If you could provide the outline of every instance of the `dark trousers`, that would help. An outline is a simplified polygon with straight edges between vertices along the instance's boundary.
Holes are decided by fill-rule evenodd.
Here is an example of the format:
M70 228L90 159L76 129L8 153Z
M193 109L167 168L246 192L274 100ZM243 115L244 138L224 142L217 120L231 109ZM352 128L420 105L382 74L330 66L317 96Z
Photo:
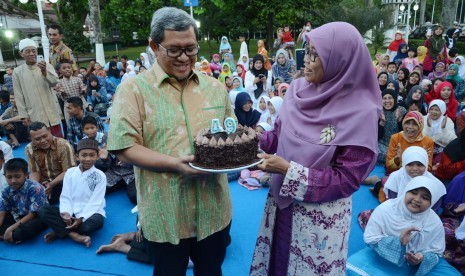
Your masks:
M13 231L13 239L15 242L29 240L34 238L44 230L48 227L37 217L36 217L31 220L21 225ZM16 223L11 213L7 212L2 225L0 227L0 235L4 235L7 228Z
M170 243L158 243L145 240L155 266L153 273L154 276L185 276L188 265L189 256L194 264L193 271L195 275L222 276L221 266L224 260L229 239L230 223L226 228L209 236L201 241L197 241L197 237L185 239L181 239L178 245L174 245Z
M53 187L50 198L48 199L49 203L49 204L54 205L59 203L59 199L63 188L62 183L61 183Z
M60 98L58 98L59 105L63 115L64 118L65 116L65 112L68 112L65 109L65 102ZM67 136L67 123L65 119L61 120L63 128L63 132L65 139Z
M135 235L130 244L130 248L131 247L127 255L127 259L134 261L146 263L151 264L153 264L152 259L148 251L147 247L147 243L143 241L139 242L138 243L137 238Z
M61 238L66 237L71 231L66 229L66 225L61 218L59 208L55 206L45 206L40 209L38 213L41 220L49 227ZM81 224L78 228L73 231L78 233L82 235L88 235L102 228L103 224L103 216L99 214L94 214Z
M12 134L16 136L17 140L20 142L28 142L29 140L27 129L27 127L22 123L24 122L13 122L10 124L14 126L14 128L12 129L8 129L10 130L5 129L6 134L8 135ZM12 117L5 115L4 114L3 119L9 119Z

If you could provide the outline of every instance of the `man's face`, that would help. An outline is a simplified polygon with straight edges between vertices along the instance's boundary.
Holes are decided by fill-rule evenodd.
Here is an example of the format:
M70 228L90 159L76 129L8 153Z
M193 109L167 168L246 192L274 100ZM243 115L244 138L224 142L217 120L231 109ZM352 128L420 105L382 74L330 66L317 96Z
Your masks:
M50 28L48 30L48 36L51 43L52 44L56 45L56 44L60 43L63 37L63 35L59 33L58 29L54 29Z
M27 47L23 49L20 53L21 57L25 60L27 64L32 65L37 63L37 48L30 46L32 47Z
M44 150L49 149L51 145L53 140L53 136L47 128L44 127L36 131L31 130L30 133L30 139L33 145L39 149Z
M12 106L16 106L15 100L15 96L14 95L10 95L10 101L12 105Z
M66 102L65 108L67 113L72 117L77 116L79 114L80 110L80 108L79 107L75 107L73 104L67 103Z
M156 49L155 54L156 54L158 63L165 72L170 76L175 78L179 81L185 80L190 74L196 60L196 56L187 56L184 51L179 57L169 57L165 49L176 50L194 47L197 47L197 41L194 30L191 26L188 30L182 31L172 31L164 30L164 40L160 43L161 45L156 45Z
M6 68L6 74L11 75L13 73L13 69L11 67L7 67L9 68Z
M86 69L82 68L79 69L80 74L84 75L84 77L87 73Z

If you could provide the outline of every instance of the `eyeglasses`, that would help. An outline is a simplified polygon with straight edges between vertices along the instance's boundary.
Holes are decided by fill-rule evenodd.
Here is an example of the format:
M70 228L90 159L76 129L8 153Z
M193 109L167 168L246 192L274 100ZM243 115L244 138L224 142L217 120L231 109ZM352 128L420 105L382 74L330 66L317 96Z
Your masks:
M157 44L166 51L168 57L175 58L176 58L180 57L183 53L190 57L195 56L198 54L200 48L198 45L196 46L186 48L168 49L167 49L160 44Z
M305 51L305 55L308 56L309 56L311 62L315 62L317 60L315 59L319 57L317 53L313 51L308 48L306 48Z

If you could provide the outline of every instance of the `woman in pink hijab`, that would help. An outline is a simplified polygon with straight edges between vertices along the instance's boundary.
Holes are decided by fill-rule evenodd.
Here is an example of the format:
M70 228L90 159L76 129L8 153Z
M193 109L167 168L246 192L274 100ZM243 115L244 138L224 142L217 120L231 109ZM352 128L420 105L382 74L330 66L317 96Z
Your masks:
M304 77L293 81L288 89L273 131L263 133L260 137L260 147L267 153L258 155L266 160L258 166L262 170L273 173L271 186L266 205L249 275L345 275L345 271L351 220L352 194L359 189L360 184L371 171L375 164L377 152L377 123L381 109L381 97L376 77L373 73L370 55L359 32L349 23L335 22L324 25L305 34L307 42Z

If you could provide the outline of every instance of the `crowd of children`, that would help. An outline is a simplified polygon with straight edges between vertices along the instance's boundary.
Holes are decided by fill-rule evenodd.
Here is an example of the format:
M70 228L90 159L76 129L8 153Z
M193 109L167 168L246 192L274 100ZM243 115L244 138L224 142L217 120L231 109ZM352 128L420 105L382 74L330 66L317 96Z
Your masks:
M442 269L453 271L443 259L444 251L448 261L464 273L465 243L465 224L461 221L465 208L465 198L456 196L465 193L462 180L465 176L465 112L460 111L465 104L465 59L453 48L443 56L440 25L421 47L406 44L400 33L396 34L386 54L378 55L373 65L373 74L377 75L383 107L378 126L378 164L386 167L386 177L381 180L375 177L366 180L366 184L376 184L373 192L382 203L379 207L360 216L361 225L365 229L364 240L370 247L361 253L367 258L374 254L387 262L379 264L388 267L393 264L404 270L423 275ZM47 242L67 237L88 247L91 243L90 235L102 227L105 215L105 192L115 187L126 186L132 191L131 201L136 204L133 168L106 150L106 134L100 115L90 111L92 107L109 103L120 82L150 68L151 62L144 52L134 64L124 55L121 62L114 59L103 67L94 61L86 68L81 68L78 78L73 76L70 63L65 60L60 65L59 71L62 78L55 90L62 101L67 123L67 140L55 138L48 145L46 141L51 134L40 125L31 125L28 132L15 110L14 94L0 95L0 121L13 149L30 136L32 143L27 149L28 161L18 158L6 160L0 150L0 161L7 186L3 188L0 203L0 236L4 241L18 243L33 238L47 228L53 229L44 237ZM273 129L289 85L299 74L301 68L295 68L293 51L295 44L288 25L278 32L276 60L271 64L262 40L257 53L250 60L244 35L241 36L241 49L238 62L234 61L233 50L226 36L222 37L218 54L214 54L210 62L202 56L194 71L215 78L225 85L239 124L255 128L259 134ZM70 160L67 169L54 171L55 164L35 159L34 150L38 148L57 148L62 144L74 150L79 166ZM116 237L108 247L99 248L99 253L116 249L126 253L141 240L139 236L133 233L129 236ZM261 185L268 176L261 171L242 171L240 183L249 188ZM40 181L28 174L43 174L42 168L54 176ZM429 58L434 57L431 71L423 68ZM57 186L49 184L57 179L61 181L62 188L51 190ZM5 78L5 85L12 85L9 81L9 69ZM355 267L360 265L355 259L348 262ZM443 209L442 222L437 214ZM444 184L452 181L447 191Z

